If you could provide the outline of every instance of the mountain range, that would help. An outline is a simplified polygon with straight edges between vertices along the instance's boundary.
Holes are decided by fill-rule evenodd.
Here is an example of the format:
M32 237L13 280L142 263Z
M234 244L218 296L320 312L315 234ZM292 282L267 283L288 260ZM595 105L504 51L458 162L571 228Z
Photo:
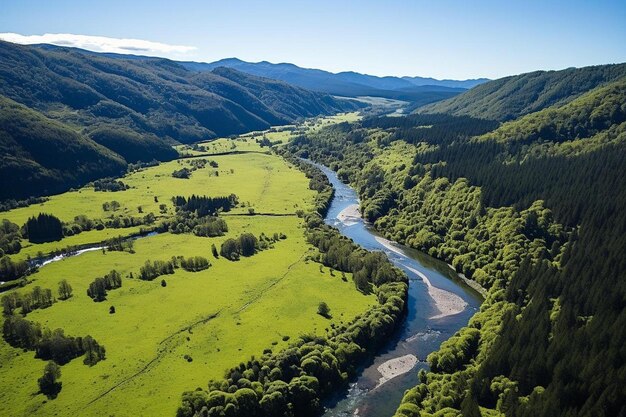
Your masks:
M432 78L416 77L395 77L391 76L381 77L353 72L332 73L324 70L303 68L289 63L272 63L265 61L254 63L248 62L235 58L228 58L210 63L192 62L180 62L186 68L197 72L210 71L219 67L228 67L243 72L263 77L275 79L315 91L323 92L336 95L353 97L358 96L375 96L396 99L425 104L453 96L489 80L484 78L472 80L437 80Z
M265 61L256 63L248 62L235 58L228 58L212 62L174 61L190 71L201 73L210 72L221 67L229 68L252 75L281 81L313 91L340 96L352 97L367 96L380 97L410 102L413 108L452 97L473 87L490 80L484 78L465 80L438 80L433 78L417 77L399 77L389 76L381 77L353 72L346 72L334 73L318 69L303 68L290 63L272 63ZM129 60L145 61L162 59L147 56L112 53L100 53L74 48L66 48L54 45L42 44L35 46L45 50L70 49L84 54Z

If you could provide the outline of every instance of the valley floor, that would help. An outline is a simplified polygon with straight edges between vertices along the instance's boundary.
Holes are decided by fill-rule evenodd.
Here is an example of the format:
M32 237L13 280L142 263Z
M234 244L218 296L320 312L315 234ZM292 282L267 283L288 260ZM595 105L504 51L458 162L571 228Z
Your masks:
M67 336L92 336L106 348L106 360L88 368L79 357L61 367L62 390L56 399L50 400L38 392L37 380L42 374L45 362L35 358L34 352L14 348L0 340L0 415L115 416L174 415L183 391L206 386L208 379L222 377L225 370L262 353L265 348L281 349L299 335L307 333L324 334L332 323L347 322L376 302L374 297L363 295L355 289L351 279L344 283L341 277L307 259L316 250L305 241L303 223L295 211L310 209L314 195L305 176L278 156L265 154L251 137L237 143L253 153L206 157L219 163L219 168L206 167L193 171L190 179L173 178L170 173L187 164L187 160L165 163L130 174L122 180L132 188L119 192L95 192L91 187L55 196L45 203L0 214L4 218L21 225L27 218L41 212L52 213L66 222L83 213L91 219L102 218L111 214L103 211L102 203L113 200L120 202L120 213L136 214L140 205L143 212L165 217L173 215L172 196L192 194L214 196L237 194L242 205L222 215L230 229L225 236L212 238L166 233L137 240L134 246L135 253L94 251L45 266L32 276L33 283L15 291L26 292L36 285L56 291L58 282L65 278L74 289L74 296L65 301L58 301L48 308L31 312L25 318L52 329L63 328ZM109 291L106 301L97 303L85 294L89 283L114 268L122 274L137 273L146 260L166 260L178 255L206 257L213 264L209 269L193 273L179 269L172 275L161 276L153 281L124 278L122 288ZM275 242L273 247L236 262L211 256L211 247L244 232L270 235L283 232L288 238ZM98 242L112 236L135 233L137 228L85 232L62 241L28 246L13 258L18 259L78 243ZM332 320L317 315L317 307L322 300L332 309ZM160 204L166 204L166 214L161 213ZM250 208L256 213L281 215L250 215ZM115 314L109 314L110 305L115 307Z

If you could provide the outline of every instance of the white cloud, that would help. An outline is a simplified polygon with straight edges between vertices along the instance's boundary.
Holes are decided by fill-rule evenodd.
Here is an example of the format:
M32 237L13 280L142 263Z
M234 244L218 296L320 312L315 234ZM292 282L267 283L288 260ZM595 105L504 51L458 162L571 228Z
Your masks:
M125 39L96 36L68 34L23 35L15 33L0 33L0 39L9 42L21 44L51 44L61 46L79 48L97 52L110 52L124 54L131 54L155 56L170 57L175 57L187 54L197 49L192 46L173 45L137 39Z

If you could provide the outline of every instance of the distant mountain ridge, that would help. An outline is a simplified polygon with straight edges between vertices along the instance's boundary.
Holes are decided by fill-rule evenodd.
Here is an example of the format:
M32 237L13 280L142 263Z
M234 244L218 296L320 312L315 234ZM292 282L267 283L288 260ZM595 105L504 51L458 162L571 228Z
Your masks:
M237 58L227 58L210 63L189 61L172 61L191 71L200 73L209 72L221 67L229 68L252 75L284 82L295 86L322 93L348 97L371 96L407 101L411 103L411 108L417 107L452 97L489 79L461 80L437 80L433 78L415 77L381 77L351 72L332 73L324 70L302 68L290 63L282 63L276 64L265 61L254 63L243 61ZM52 51L59 49L74 50L84 54L117 59L147 61L156 61L163 58L145 56L95 52L76 48L68 48L47 44L38 44L37 48Z
M365 87L381 90L399 90L408 89L418 86L444 87L458 89L468 89L490 80L486 78L463 80L439 80L434 78L413 76L398 77L392 76L385 76L381 77L350 71L335 73L323 70L303 68L290 63L272 63L265 61L253 63L234 58L227 58L210 63L188 62L181 62L185 67L198 71L206 71L221 66L233 68L256 75L279 79L307 88L319 91L331 92L326 90L338 84L350 84L354 86ZM324 82L318 85L313 82Z

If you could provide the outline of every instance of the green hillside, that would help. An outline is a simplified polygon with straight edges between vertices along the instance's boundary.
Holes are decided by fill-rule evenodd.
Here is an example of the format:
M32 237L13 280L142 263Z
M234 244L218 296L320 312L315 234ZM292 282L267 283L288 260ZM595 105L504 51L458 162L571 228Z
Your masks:
M120 156L90 139L69 129L58 122L52 120L9 99L0 96L0 200L10 198L23 198L33 195L52 194L100 177L118 175L125 170L126 163Z
M0 42L0 94L26 107L15 108L0 129L11 131L15 125L22 127L11 135L13 142L4 148L6 153L3 164L13 175L3 180L0 199L25 197L60 192L102 176L121 173L120 157L110 156L98 161L93 156L99 151L111 156L113 151L128 163L171 160L178 155L171 145L193 142L291 123L299 118L329 114L365 106L357 102L336 99L326 94L316 93L273 80L265 79L223 68L203 73L189 71L173 61L162 59L131 59L113 58L74 49L56 48L50 49ZM21 141L28 140L26 132L30 129L55 137L62 145L39 153ZM41 114L37 123L51 123L49 119L57 120L51 132L30 126L34 122L18 120L25 114L31 120L33 112L26 112L27 107ZM90 143L94 150L82 156L81 150L91 148L73 146L78 143ZM29 157L13 151L29 147ZM72 142L72 153L65 152L71 146L62 142ZM110 150L94 146L94 141ZM59 133L59 129L66 129L69 133ZM53 158L63 153L63 157Z
M453 115L467 115L479 118L503 121L510 120L555 105L562 105L591 90L605 83L618 79L626 74L626 64L618 64L576 68L571 68L559 71L539 71L503 78L485 83L455 97L422 107L418 112L425 113L447 113Z
M614 140L623 140L624 123L626 119L626 77L593 90L560 107L551 107L522 117L514 121L505 123L494 131L483 136L480 140L491 140L501 143L512 143L540 144L548 142L561 144L574 141L579 144L581 150L589 150L593 137L599 146ZM575 145L558 147L563 151Z
M55 48L51 50L0 42L0 94L59 119L89 129L105 123L107 127L128 128L142 134L154 134L161 140L174 140L185 143L213 137L264 129L273 125L291 123L295 118L331 113L360 107L356 103L337 99L278 82L240 73L237 77L233 71L217 71L201 74L189 71L177 63L164 59L129 59L113 58L73 49Z

